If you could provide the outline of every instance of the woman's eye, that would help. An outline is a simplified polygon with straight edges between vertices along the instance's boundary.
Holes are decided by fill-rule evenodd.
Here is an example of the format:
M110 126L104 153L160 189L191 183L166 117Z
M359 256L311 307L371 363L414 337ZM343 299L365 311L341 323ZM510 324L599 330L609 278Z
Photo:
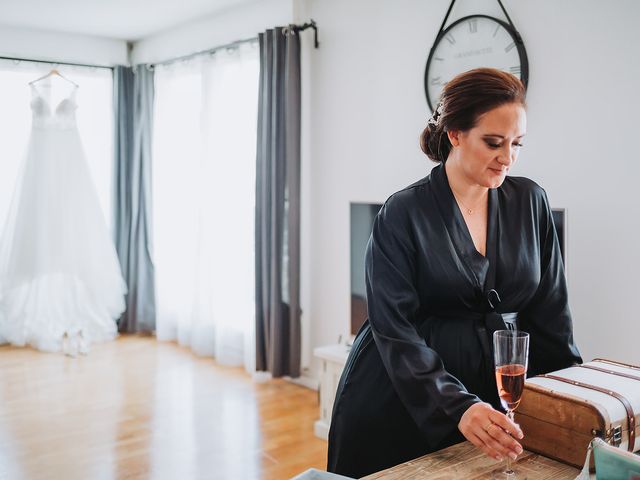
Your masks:
M501 144L498 144L490 142L486 142L489 147L493 149L497 149L501 147ZM519 148L523 146L523 144L519 143L514 143L513 146Z

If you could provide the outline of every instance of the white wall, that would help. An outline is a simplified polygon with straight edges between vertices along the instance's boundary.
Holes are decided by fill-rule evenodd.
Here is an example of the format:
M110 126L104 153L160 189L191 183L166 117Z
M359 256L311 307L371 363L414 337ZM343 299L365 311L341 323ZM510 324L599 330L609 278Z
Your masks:
M510 0L503 2L526 44L530 66L528 133L521 157L512 174L532 177L547 190L553 206L568 208L568 280L577 341L585 359L602 356L640 363L640 329L636 307L640 265L640 199L635 186L640 179L640 160L634 140L639 130L640 94L637 81L640 76L639 34L640 2L629 0L602 1L590 0ZM383 201L393 192L426 175L433 165L419 150L418 137L429 114L422 83L427 56L450 0L299 0L297 16L315 19L320 27L320 50L306 50L308 65L302 87L308 91L304 105L303 174L309 176L309 218L303 223L307 264L303 263L303 282L310 293L306 307L311 319L311 347L333 343L349 331L349 201ZM502 18L496 1L457 2L452 18L472 13L485 13Z
M103 66L128 65L128 57L127 45L125 41L85 35L63 33L4 26L0 26L0 56L38 60L77 63Z
M262 0L252 3L248 3L215 15L201 19L149 37L134 43L131 55L132 64L149 63L158 62L227 44L239 40L257 37L258 33L275 26L281 26L292 22L292 9L291 0Z

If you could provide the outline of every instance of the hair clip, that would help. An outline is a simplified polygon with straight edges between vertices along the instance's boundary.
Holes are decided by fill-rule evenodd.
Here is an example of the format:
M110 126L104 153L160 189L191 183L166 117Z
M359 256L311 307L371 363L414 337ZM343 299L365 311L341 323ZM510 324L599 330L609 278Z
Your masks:
M439 123L440 118L442 114L443 106L443 104L442 99L438 104L436 109L435 109L430 117L427 122L427 124L437 126Z

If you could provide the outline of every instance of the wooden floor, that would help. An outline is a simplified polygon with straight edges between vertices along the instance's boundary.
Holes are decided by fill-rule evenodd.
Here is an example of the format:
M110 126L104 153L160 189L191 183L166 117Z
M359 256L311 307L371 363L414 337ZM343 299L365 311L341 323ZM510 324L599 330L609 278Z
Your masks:
M327 443L313 436L313 422L319 417L317 392L280 380L257 384L241 369L217 366L213 360L195 357L190 351L171 343L159 343L149 337L122 337L116 341L95 346L87 357L71 358L58 354L43 353L28 348L0 347L0 479L80 479L84 480L119 479L286 479L310 467L323 469L326 465Z

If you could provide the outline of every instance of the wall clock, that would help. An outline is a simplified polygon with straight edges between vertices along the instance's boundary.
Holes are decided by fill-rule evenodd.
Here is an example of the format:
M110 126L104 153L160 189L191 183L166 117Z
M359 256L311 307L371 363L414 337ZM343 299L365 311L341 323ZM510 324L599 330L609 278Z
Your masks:
M529 69L527 56L523 41L509 17L500 0L498 1L509 23L487 15L471 15L459 19L445 29L445 25L455 1L453 0L451 4L429 54L425 71L424 85L428 103L432 111L438 103L444 85L457 74L479 67L493 67L513 74L522 80L526 88L528 84Z

